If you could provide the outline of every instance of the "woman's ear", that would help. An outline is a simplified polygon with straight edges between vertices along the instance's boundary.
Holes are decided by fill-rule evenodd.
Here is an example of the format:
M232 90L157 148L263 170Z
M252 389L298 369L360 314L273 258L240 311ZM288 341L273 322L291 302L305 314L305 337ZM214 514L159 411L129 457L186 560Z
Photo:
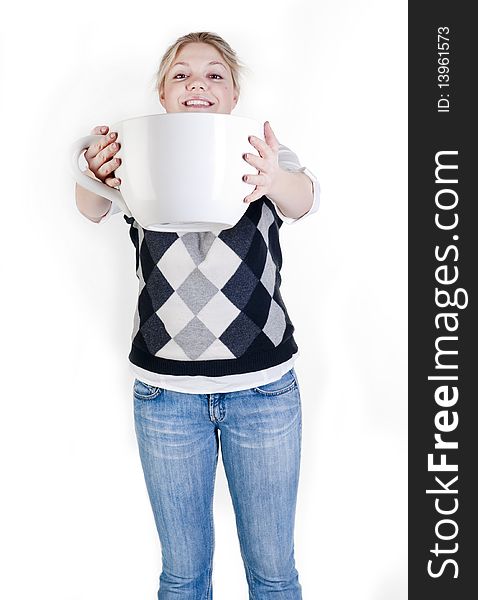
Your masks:
M234 89L233 104L232 108L236 108L235 107L237 104L239 97L239 93L237 89L235 87Z
M164 91L162 90L158 90L158 94L159 100L164 109L165 108L164 103Z

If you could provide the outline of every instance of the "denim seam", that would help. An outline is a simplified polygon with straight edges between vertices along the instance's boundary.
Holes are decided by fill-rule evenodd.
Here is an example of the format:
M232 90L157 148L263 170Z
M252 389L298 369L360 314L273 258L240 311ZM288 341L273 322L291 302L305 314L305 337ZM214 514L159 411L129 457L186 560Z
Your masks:
M210 592L212 581L213 555L214 557L214 532L213 517L214 519L213 510L213 501L211 501L210 512L211 543L211 549L209 563L209 567L208 584L206 592L205 600L210 600ZM216 466L214 470L212 486L212 493L214 497L214 492L217 469L218 449L216 444Z
M282 389L278 390L261 390L259 386L252 389L262 395L269 396L280 395L287 392L291 390L295 387L297 387L297 383L298 382L294 381L286 387Z
M156 393L158 394L147 395L149 396L141 395L134 393L134 396L139 400L144 400L148 401L149 400L153 400L157 398L160 394L160 392Z
M133 385L133 391L134 395L141 399L152 399L159 395L164 389L156 386L153 386L136 378L136 380ZM141 394L135 391L136 385L136 381L139 381L142 385L150 390L150 394Z

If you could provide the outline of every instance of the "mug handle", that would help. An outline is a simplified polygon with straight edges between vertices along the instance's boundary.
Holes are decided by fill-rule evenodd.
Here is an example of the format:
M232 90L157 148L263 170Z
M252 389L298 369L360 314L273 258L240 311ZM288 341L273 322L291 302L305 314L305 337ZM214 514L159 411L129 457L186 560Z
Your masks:
M83 151L87 149L91 144L103 138L99 135L90 135L79 139L73 143L70 149L71 161L71 169L73 176L78 184L90 191L107 199L117 204L122 211L128 216L132 216L120 192L98 180L92 178L85 174L79 167L79 158Z

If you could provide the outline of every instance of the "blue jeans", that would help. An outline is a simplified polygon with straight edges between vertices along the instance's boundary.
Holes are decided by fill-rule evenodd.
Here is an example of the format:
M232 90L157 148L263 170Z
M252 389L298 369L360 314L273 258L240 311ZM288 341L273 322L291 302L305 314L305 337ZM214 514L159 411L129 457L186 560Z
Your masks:
M259 387L240 391L210 394L188 394L155 387L138 380L134 380L134 406L135 428L143 471L160 541L162 554L162 570L159 580L158 600L213 600L211 579L214 547L213 496L220 437L222 458L234 509L238 536L251 600L301 600L302 595L294 558L294 524L299 473L302 425L300 392L296 374L293 368L276 381Z

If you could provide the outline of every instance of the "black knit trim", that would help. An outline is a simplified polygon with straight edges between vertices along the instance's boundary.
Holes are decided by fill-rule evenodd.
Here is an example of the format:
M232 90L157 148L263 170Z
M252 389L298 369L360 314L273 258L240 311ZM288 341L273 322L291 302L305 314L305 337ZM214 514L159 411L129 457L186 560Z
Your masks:
M298 348L293 336L291 336L274 349L237 358L214 360L184 361L161 358L145 352L133 344L128 359L135 365L152 372L160 374L193 376L198 375L216 377L254 372L272 367L287 361L297 352Z

